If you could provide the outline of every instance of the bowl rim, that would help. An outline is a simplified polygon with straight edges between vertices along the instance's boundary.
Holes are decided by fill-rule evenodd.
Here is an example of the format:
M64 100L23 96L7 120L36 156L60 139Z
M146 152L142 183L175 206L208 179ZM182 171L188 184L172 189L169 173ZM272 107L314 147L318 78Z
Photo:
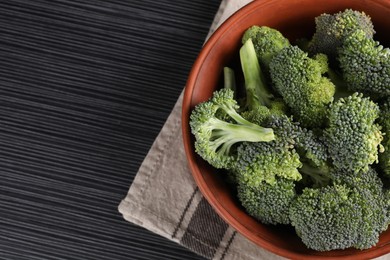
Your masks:
M221 205L208 186L196 162L196 159L191 144L192 140L189 122L189 117L191 110L190 104L193 97L194 87L200 72L203 66L203 62L221 37L242 17L254 12L263 6L279 0L267 0L257 1L255 0L242 7L235 12L221 24L205 43L194 63L188 77L184 92L182 107L181 123L182 129L183 142L188 164L193 177L201 193L216 212L224 221L245 237L257 245L265 249L278 255L292 259L348 259L365 259L378 257L390 252L390 242L373 250L363 250L356 254L347 253L343 255L332 256L330 255L308 255L303 253L290 251L286 249L277 247L274 244L259 236L254 234L234 217L231 214L226 208ZM388 9L390 0L369 0L370 4L376 4L382 6L386 3Z

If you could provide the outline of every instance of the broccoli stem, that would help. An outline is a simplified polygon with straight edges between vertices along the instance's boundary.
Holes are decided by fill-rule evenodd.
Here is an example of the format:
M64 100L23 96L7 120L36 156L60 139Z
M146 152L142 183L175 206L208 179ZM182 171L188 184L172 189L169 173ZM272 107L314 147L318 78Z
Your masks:
M310 165L307 163L303 163L302 167L299 170L299 172L309 177L310 177L314 184L314 187L321 187L325 186L329 183L331 179L330 175L329 170L328 168L322 168L314 167Z
M232 90L236 95L236 88L235 75L233 69L232 69L228 67L224 67L224 87L225 89L229 89Z
M275 138L273 130L270 128L265 128L255 124L249 122L248 120L246 124L235 124L223 121L219 119L215 118L207 122L212 130L212 134L210 138L218 147L221 145L226 143L229 147L233 144L239 142L247 141L248 142L268 142L274 140Z
M260 106L265 106L270 107L272 94L268 90L265 82L265 78L261 70L254 46L252 40L249 38L241 48L240 51L240 59L245 81L245 85L247 97L247 104L249 110L253 110Z

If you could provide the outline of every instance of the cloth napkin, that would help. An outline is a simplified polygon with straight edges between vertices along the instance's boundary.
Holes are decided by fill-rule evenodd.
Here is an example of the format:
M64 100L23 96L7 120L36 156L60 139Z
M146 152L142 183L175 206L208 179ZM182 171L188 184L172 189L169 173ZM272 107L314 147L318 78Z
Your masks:
M181 118L182 92L171 113L141 166L126 196L119 205L119 210L127 221L134 223L184 246L207 259L223 259L227 260L236 259L244 260L265 259L270 260L285 259L257 246L238 233L218 216L202 195L196 185L188 167L182 140ZM252 0L223 0L213 22L209 32L209 36L215 31L218 26L242 6L248 4ZM390 257L382 257L379 259L390 259Z

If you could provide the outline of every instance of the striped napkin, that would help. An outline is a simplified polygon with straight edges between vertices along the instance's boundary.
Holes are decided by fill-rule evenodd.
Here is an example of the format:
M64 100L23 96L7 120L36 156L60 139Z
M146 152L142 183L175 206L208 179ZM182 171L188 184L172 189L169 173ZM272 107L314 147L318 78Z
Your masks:
M204 198L197 187L188 167L182 140L181 125L181 107L183 97L182 93L158 136L141 166L134 181L131 186L127 195L119 205L119 210L127 221L134 223L184 246L207 259L238 259L242 260L267 259L271 260L278 259L285 259L255 245L238 233L220 218ZM223 0L212 24L209 35L225 20L237 10L252 0Z

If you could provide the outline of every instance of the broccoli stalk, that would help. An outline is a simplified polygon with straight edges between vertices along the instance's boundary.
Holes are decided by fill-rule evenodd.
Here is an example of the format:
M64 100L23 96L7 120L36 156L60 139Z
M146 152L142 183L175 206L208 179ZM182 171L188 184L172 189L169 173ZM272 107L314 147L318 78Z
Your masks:
M235 75L234 70L228 67L224 67L224 88L232 90L235 94L236 97L236 88Z
M241 65L245 80L245 84L247 105L249 110L256 110L259 106L263 106L270 107L272 95L267 88L266 82L258 61L253 43L250 37L241 48L240 51L240 57Z

